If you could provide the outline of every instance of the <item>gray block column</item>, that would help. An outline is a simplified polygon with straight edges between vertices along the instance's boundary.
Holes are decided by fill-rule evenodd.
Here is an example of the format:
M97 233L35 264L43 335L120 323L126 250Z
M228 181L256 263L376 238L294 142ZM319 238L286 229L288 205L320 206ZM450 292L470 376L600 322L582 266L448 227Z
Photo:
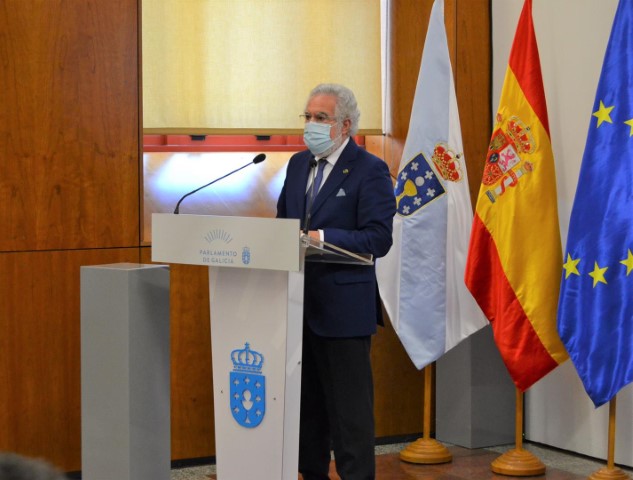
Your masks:
M462 342L437 361L436 368L436 440L469 448L478 448L515 443L515 387L503 362L494 341L491 327L487 326Z
M81 267L81 392L82 476L83 480L170 480L170 352L169 329L169 270L165 265L117 264Z

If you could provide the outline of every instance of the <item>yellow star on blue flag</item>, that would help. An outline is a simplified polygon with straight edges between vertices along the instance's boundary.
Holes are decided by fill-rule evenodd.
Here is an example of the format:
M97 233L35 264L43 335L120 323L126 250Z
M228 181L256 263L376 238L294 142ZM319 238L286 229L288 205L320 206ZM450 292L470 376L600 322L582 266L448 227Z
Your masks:
M598 119L597 126L598 128L604 122L613 123L610 115L611 111L616 107L614 106L610 106L608 107L604 105L602 101L600 101L600 105L598 110L592 114Z
M597 90L570 221L558 309L558 327L560 336L589 396L597 407L609 401L624 387L633 381L633 274L633 197L633 88L633 56L630 51L630 40L633 36L633 0L620 0L616 13Z

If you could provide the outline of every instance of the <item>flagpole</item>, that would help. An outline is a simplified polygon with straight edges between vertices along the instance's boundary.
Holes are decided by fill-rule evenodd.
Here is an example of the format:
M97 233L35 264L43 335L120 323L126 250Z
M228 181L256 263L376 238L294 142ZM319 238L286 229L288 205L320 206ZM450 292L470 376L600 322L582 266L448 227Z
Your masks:
M494 460L491 464L491 470L495 473L512 476L532 476L544 474L546 467L539 459L530 452L523 449L523 444L522 440L523 434L523 404L524 394L520 389L516 388L515 436L515 449L510 450Z
M436 440L430 437L432 376L432 363L424 368L424 401L423 406L424 410L423 415L423 437L408 445L400 453L400 459L409 463L424 464L435 464L452 462L452 455L445 446Z
M615 441L615 433L616 401L616 396L614 396L609 403L609 413L608 436L608 450L607 467L602 468L590 476L588 480L621 480L630 479L630 476L614 465Z

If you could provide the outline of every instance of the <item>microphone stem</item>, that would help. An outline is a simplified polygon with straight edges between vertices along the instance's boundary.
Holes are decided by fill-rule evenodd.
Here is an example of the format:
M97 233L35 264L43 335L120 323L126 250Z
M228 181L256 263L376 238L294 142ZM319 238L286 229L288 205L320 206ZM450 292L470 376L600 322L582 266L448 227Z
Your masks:
M228 173L223 176L212 181L188 193L181 197L176 206L173 213L175 214L179 214L179 207L183 200L189 196L209 186L214 183L227 177L245 168L253 163L252 161Z

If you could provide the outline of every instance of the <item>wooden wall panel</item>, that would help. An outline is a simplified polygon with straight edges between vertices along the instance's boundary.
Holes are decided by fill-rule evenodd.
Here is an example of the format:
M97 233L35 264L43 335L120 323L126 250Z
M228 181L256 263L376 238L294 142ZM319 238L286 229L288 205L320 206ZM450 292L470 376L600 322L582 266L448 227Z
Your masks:
M463 143L469 178L469 183L473 208L475 206L492 129L491 71L492 67L491 42L491 19L490 0L454 0L457 5L454 23L455 27L454 35L458 47L454 64L456 91L462 129Z
M139 182L140 158L138 39L138 0L5 0L0 8L0 210L0 378L0 449L46 458L65 470L79 470L81 458L79 360L79 265L126 261L139 262Z
M139 248L125 249L0 253L0 418L0 451L12 451L49 460L65 470L79 470L81 458L80 385L80 266L127 262L139 262Z
M200 266L172 265L170 269L171 291L171 341L172 369L171 373L172 409L172 459L189 459L215 455L214 407L212 385L213 385L211 351L208 268Z
M139 143L137 23L138 17L137 0L6 0L0 10L0 169L0 251L12 251L125 246L139 243Z
M423 374L417 370L409 358L389 321L386 320L384 328L379 328L372 341L372 366L374 378L376 436L386 438L408 436L422 432L423 428Z
M170 275L171 393L171 452L173 460L177 460L209 457L215 455L214 409L212 385L213 381L212 373L208 267L170 264ZM141 259L142 263L151 263L151 247L142 248Z
M387 82L386 89L388 93L389 102L386 106L386 132L385 161L389 164L392 175L396 176L407 134L413 100L421 62L421 56L431 10L434 0L392 0L388 2L387 53Z

